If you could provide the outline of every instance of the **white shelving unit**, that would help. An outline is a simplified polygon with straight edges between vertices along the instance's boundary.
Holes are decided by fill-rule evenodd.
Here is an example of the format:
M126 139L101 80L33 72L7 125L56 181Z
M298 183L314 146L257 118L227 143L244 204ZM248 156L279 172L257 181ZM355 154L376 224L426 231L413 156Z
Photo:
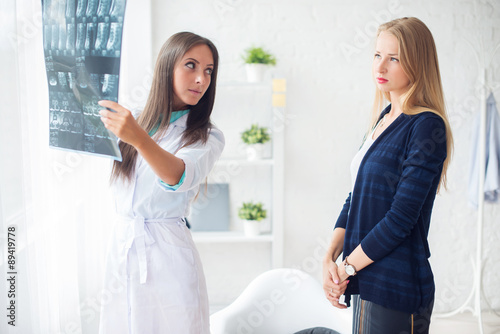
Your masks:
M225 133L226 145L224 153L214 169L217 178L222 179L229 184L230 198L230 226L229 231L205 232L193 232L193 240L199 245L236 243L242 245L256 243L271 243L271 268L283 267L284 173L284 146L286 83L285 79L275 79L271 82L255 83L226 83L218 85L218 94L213 117L213 122ZM241 204L241 200L263 201L268 212L267 230L257 237L248 237L243 234L242 227L237 216L237 209ZM269 127L271 135L271 144L270 149L263 159L250 161L244 155L244 145L241 141L240 134L243 130L249 127L253 123ZM226 102L231 99L239 103L233 104ZM208 183L213 182L210 175Z
M236 242L240 243L269 242L273 242L275 237L271 234L262 234L258 236L252 237L247 236L240 232L236 231L229 231L227 232L195 232L193 235L195 243L231 243Z
M216 163L220 166L225 166L229 165L236 164L244 166L249 166L270 165L274 165L274 159L268 158L264 159L255 160L251 161L242 159L221 159Z

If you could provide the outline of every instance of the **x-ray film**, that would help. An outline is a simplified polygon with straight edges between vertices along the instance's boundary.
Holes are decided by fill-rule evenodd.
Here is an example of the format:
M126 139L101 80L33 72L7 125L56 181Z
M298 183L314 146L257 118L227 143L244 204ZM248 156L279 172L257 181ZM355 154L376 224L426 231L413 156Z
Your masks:
M44 53L49 91L50 135L50 147L78 151L96 155L105 156L121 161L121 156L115 136L106 129L100 119L98 100L107 100L118 101L118 93L122 34L126 0L42 0Z

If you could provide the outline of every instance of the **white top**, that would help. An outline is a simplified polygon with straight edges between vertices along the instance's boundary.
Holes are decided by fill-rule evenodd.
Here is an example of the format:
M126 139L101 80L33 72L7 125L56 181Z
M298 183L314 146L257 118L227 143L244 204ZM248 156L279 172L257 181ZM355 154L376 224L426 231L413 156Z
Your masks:
M379 121L375 127L372 132L368 135L362 146L356 154L351 162L350 168L352 185L351 186L351 196L353 196L353 192L356 180L360 165L366 153L372 145L375 140L373 139L373 135L378 126L379 126L380 122Z
M187 114L170 124L164 136L158 143L163 149L173 154L185 162L185 179L178 189L174 190L168 188L161 184L159 178L141 156L137 156L135 175L131 183L118 180L112 184L115 201L115 208L118 215L131 218L140 217L148 219L156 219L182 217L188 216L190 204L197 193L199 186L206 178L221 154L225 143L223 133L215 127L211 129L208 140L205 144L197 143L178 150L181 145L182 132L186 129Z

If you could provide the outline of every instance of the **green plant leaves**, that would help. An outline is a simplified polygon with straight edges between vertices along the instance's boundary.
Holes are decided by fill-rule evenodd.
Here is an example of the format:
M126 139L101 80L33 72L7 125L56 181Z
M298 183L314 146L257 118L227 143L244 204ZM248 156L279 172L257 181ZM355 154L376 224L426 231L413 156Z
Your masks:
M253 202L244 202L240 208L239 207L238 214L239 218L246 220L253 220L260 221L265 218L266 218L267 214L267 210L263 210L263 204L260 202L254 204Z
M264 50L260 47L256 48L257 47L251 47L253 48L246 49L244 55L242 55L242 59L243 59L245 63L251 64L254 63L272 65L276 65L276 58L272 55Z
M267 142L270 140L270 136L267 130L267 128L263 127L259 127L258 124L252 124L251 128L245 131L241 134L241 138L245 144L257 144L259 143L262 144Z

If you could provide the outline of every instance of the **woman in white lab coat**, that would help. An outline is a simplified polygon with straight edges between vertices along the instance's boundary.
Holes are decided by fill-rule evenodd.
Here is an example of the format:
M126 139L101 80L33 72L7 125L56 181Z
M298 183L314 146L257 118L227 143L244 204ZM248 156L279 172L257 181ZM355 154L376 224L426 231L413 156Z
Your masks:
M190 204L216 161L220 156L224 146L223 133L211 124L210 117L214 102L218 60L217 48L209 40L191 33L184 32L173 35L162 47L156 65L151 90L145 108L136 120L128 110L113 101L99 101L100 105L113 110L101 110L101 118L105 126L119 138L123 161L114 163L111 177L116 209L118 217L108 252L101 312L100 333L149 333L195 334L209 333L208 301L205 280L200 259L184 219L188 215Z

